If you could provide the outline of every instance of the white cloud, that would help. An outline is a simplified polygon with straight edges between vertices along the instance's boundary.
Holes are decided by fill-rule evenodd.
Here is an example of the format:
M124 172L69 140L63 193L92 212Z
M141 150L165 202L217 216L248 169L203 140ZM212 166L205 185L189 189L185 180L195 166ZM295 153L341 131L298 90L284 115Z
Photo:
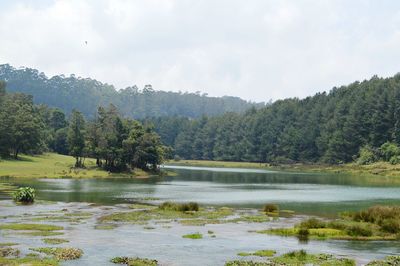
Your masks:
M140 87L150 83L154 88L162 90L203 91L215 96L232 95L252 100L263 101L288 97L304 97L320 91L357 80L368 78L374 74L389 76L399 72L400 40L400 4L396 1L294 1L267 1L263 0L241 1L223 0L219 1L153 0L140 1L116 0L95 0L13 1L1 2L2 14L0 18L0 63L9 63L15 66L34 67L50 75L74 73L81 76L95 78L120 88L136 84Z

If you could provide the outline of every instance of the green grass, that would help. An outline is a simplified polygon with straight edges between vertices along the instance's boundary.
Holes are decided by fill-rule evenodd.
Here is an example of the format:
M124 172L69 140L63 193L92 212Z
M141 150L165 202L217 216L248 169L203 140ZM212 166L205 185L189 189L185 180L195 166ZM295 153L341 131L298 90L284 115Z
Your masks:
M199 233L194 233L192 234L187 234L182 236L183 238L194 239L202 239L203 237L203 235Z
M260 250L252 253L248 252L240 252L236 255L241 256L251 256L268 257L273 257L276 253L276 251L272 250Z
M21 155L19 160L0 160L0 177L5 176L21 178L66 178L64 177L73 178L91 178L98 177L98 178L118 176L138 176L142 177L147 176L149 174L141 170L135 170L133 174L117 173L119 174L112 174L96 167L95 160L89 158L85 160L85 169L77 169L73 168L75 161L74 157L51 153L44 153L46 154L33 156Z
M69 242L69 240L58 238L45 238L41 240L44 242L44 243L53 245L54 244L60 244Z
M60 226L51 225L43 224L28 224L12 223L9 223L5 224L0 224L0 229L7 230L16 230L43 231L52 231L63 230L64 228Z

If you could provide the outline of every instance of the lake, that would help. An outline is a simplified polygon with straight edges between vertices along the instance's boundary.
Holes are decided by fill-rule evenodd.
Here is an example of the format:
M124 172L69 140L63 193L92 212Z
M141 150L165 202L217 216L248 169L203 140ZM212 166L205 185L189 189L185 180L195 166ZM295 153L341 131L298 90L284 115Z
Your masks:
M158 202L169 200L174 201L194 201L207 205L213 205L239 207L251 207L258 208L267 203L276 203L283 209L289 209L301 214L323 215L332 216L339 212L351 210L358 210L376 204L400 204L400 184L386 178L354 176L335 174L309 173L297 173L261 170L262 169L239 169L195 167L165 166L169 170L174 172L177 176L167 177L154 177L146 179L117 178L109 179L28 179L2 178L2 182L7 182L21 186L31 186L37 189L38 199L68 202L85 202L107 204L147 201Z
M331 253L337 256L349 256L356 259L358 265L362 265L370 260L400 253L400 241L340 241L336 240L300 242L296 237L281 237L248 232L273 227L290 226L305 218L303 215L314 215L334 218L337 212L360 209L377 204L400 204L400 187L396 180L383 179L376 177L349 176L337 174L298 173L262 170L258 169L241 169L164 166L169 170L175 172L175 176L140 179L119 178L107 179L30 179L0 178L1 182L5 182L20 186L31 186L37 189L38 199L56 201L58 204L35 204L31 206L14 206L6 195L2 194L4 208L0 205L0 223L9 222L28 223L33 216L56 213L62 210L92 212L93 216L78 224L61 221L57 223L67 228L64 237L72 241L65 246L79 247L86 253L80 260L62 263L65 265L113 265L108 261L115 256L137 256L157 259L164 265L224 265L224 261L241 258L235 254L244 251L253 251L263 249L274 249L280 254L294 250L304 249L312 253ZM299 215L292 218L284 218L268 223L211 224L204 226L188 226L172 223L169 228L157 223L150 223L154 230L148 230L142 225L120 225L112 230L95 230L99 217L112 211L129 211L126 203L143 202L159 203L167 200L183 202L196 201L203 205L226 206L241 208L260 208L266 203L276 203L283 209L293 210ZM19 247L23 254L30 253L29 248L44 246L39 237L26 237L19 235L3 234L4 241L20 243ZM204 233L205 238L200 240L183 239L181 235L194 232ZM208 230L215 232L217 238L211 238L207 235Z

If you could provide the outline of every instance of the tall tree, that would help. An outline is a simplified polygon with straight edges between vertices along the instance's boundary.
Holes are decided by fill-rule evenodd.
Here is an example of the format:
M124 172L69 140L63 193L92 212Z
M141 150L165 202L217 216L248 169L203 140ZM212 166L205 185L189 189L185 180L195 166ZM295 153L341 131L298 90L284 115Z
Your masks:
M69 147L70 154L75 157L76 160L75 167L83 167L84 165L83 161L85 145L85 121L83 115L79 111L73 110L70 120L68 130L67 139Z

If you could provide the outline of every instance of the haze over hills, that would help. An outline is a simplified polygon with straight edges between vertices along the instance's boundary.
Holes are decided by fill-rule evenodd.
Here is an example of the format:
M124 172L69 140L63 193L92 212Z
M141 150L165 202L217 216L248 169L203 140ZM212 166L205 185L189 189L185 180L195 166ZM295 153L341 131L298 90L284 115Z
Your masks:
M158 91L153 89L151 85L147 85L142 90L135 86L129 87L118 91L114 86L93 79L77 77L74 75L67 77L60 75L49 78L42 72L38 70L30 68L16 68L8 64L0 65L0 80L5 80L7 83L7 90L10 92L19 92L28 94L33 96L35 104L45 104L51 107L57 107L69 114L74 108L80 111L89 118L94 116L97 110L98 106L105 106L111 103L115 105L124 116L140 119L148 117L175 116L181 116L191 118L196 118L204 115L213 116L229 112L236 112L240 113L245 111L252 107L260 108L266 105L263 103L257 103L249 102L237 97L228 96L220 97L209 97L205 94Z

